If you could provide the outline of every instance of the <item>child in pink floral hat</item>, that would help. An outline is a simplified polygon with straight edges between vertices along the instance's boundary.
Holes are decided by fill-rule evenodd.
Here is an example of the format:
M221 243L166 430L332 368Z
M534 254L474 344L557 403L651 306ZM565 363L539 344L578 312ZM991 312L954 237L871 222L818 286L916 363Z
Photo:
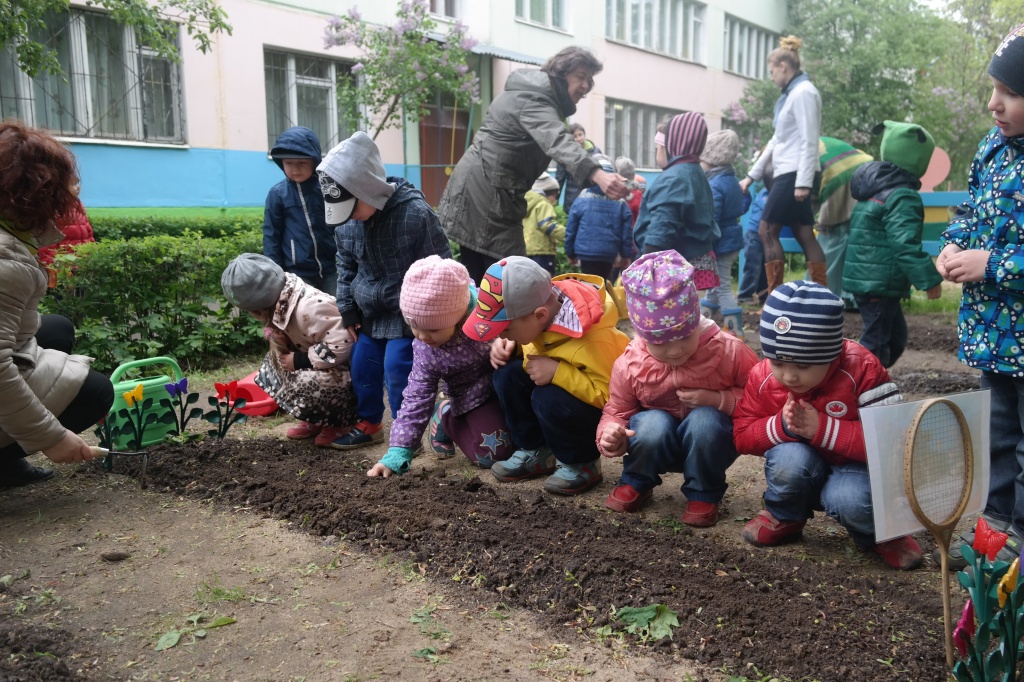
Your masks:
M759 362L755 353L735 336L724 332L711 320L700 316L699 297L693 282L694 267L673 249L643 255L622 273L628 316L637 334L614 364L610 384L610 395L597 429L597 445L604 457L624 457L621 479L604 504L620 512L633 512L653 496L653 488L661 483L661 474L680 471L685 476L681 489L687 500L682 523L704 528L717 523L720 502L727 488L726 471L738 455L733 445L731 414L742 393L749 371Z

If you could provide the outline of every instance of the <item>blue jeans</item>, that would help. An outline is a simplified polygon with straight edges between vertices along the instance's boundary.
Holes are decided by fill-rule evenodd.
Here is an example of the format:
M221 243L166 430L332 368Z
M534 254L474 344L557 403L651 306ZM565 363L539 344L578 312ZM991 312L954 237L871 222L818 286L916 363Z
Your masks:
M999 521L1011 522L1017 533L1024 535L1024 379L1014 378L1004 375L985 372L981 376L981 388L991 390L990 435L990 483L985 515Z
M766 509L779 521L797 522L811 518L814 511L824 511L843 526L858 545L865 548L874 546L874 527L869 476L866 465L855 463L832 465L825 460L809 445L802 443L783 443L765 452L765 474L767 486L763 497Z
M515 359L494 372L492 382L514 442L520 448L534 450L545 444L553 451L558 461L567 464L583 464L596 461L599 457L595 436L602 410L580 400L565 390L551 384L537 387L523 368L523 359Z
M737 299L752 299L760 292L767 290L767 277L764 268L764 254L763 245L757 231L744 230L743 236L744 244L744 259Z
M622 481L642 493L662 483L660 475L667 472L684 473L684 480L681 490L688 500L715 503L719 503L727 490L726 471L738 456L733 444L732 419L715 408L705 406L694 409L682 421L664 411L652 409L639 412L630 419L629 428L638 432L628 440L628 453L623 459Z
M396 417L401 407L403 392L407 384L413 358L411 338L387 339L376 339L365 333L359 333L351 355L351 379L357 402L356 410L358 418L376 424L382 422L384 411L384 385L387 384L387 395L392 417Z
M858 342L872 352L886 368L893 366L905 349L908 341L908 329L899 298L887 297L871 297L856 295L855 298L861 314L863 328Z

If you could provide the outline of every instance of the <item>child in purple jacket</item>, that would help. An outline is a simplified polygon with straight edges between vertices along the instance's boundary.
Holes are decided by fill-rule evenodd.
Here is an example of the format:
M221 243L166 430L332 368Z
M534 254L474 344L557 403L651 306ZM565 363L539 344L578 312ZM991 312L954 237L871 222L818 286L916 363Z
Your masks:
M490 343L471 340L462 332L462 324L475 304L475 288L465 267L456 261L432 255L414 262L405 276L400 295L400 309L415 338L412 344L413 364L399 413L391 427L389 450L366 474L371 477L405 473L429 423L432 448L441 459L454 456L456 444L472 462L483 468L489 468L493 462L506 460L515 450L499 403L493 391L491 380ZM436 403L439 381L447 398Z

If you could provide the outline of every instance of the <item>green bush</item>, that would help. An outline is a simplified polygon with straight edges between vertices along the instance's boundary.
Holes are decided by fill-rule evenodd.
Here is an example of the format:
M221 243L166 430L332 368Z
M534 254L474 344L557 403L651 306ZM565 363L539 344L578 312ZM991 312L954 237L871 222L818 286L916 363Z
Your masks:
M108 372L124 362L168 354L184 366L201 367L218 357L257 351L263 343L259 324L248 315L241 315L224 300L219 279L228 262L242 252L261 252L261 232L248 231L224 239L210 239L189 231L180 237L156 236L84 244L73 253L56 256L57 286L40 304L44 312L61 314L72 320L77 330L77 352L95 358L95 368Z
M160 235L180 237L188 232L211 238L229 237L261 230L263 222L262 214L256 215L249 212L243 214L227 212L223 215L189 216L174 215L126 216L119 215L107 216L89 216L97 241L131 240Z

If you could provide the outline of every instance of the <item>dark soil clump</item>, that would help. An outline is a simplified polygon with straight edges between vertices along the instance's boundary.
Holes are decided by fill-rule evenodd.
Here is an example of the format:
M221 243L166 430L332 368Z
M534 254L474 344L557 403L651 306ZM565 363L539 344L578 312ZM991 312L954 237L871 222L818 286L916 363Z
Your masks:
M0 682L56 682L71 681L82 682L88 678L71 670L64 661L70 653L67 648L74 639L69 633L59 630L29 630L19 626L12 618L11 610L18 599L18 595L0 585L0 621L5 622L0 627Z

